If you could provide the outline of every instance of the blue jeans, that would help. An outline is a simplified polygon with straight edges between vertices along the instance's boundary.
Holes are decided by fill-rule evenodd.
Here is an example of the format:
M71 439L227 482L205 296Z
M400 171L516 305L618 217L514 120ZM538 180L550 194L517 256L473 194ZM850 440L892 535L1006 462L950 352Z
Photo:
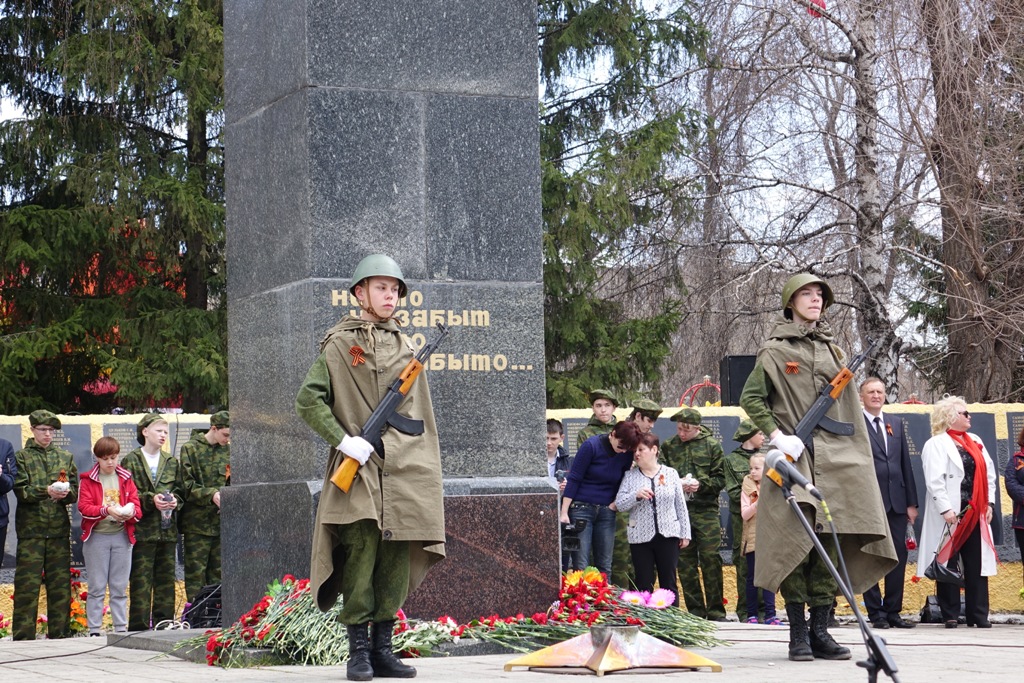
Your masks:
M572 564L573 569L582 569L588 566L588 559L593 549L593 566L610 578L615 533L616 513L607 506L581 502L574 502L570 505L569 516L571 523L584 518L587 522L586 527L579 532L580 550L573 553Z

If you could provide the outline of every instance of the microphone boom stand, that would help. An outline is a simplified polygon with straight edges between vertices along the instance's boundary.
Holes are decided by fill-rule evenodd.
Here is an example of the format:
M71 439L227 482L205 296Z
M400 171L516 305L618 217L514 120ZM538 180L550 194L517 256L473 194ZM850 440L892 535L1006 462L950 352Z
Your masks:
M841 577L807 519L801 511L788 482L784 481L781 487L785 498L811 540L816 550L840 588L842 593L852 608L868 651L868 659L856 663L867 670L869 683L877 683L879 670L884 671L894 683L899 683L898 668L887 649L885 641L872 630L858 608L851 589ZM827 505L822 501L823 508L828 516ZM837 553L841 551L837 543Z

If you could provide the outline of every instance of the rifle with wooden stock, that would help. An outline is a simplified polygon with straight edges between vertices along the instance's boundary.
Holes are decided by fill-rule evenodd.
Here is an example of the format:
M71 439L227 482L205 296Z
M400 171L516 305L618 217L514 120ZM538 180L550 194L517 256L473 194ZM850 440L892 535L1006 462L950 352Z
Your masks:
M424 368L424 364L448 334L449 328L438 322L439 335L431 342L426 344L404 368L395 380L390 385L386 394L361 429L359 436L369 442L380 456L384 455L382 436L389 425L406 435L421 435L424 431L423 421L412 419L398 413L398 407L404 399L415 381ZM356 459L346 456L331 477L331 482L344 492L348 492L360 465Z
M862 363L870 356L878 342L868 337L868 347L855 357L847 367L842 368L832 380L824 386L815 402L798 423L794 432L807 446L811 446L811 437L815 428L819 427L833 434L845 436L851 436L855 433L853 424L835 420L826 416L827 411L834 405Z

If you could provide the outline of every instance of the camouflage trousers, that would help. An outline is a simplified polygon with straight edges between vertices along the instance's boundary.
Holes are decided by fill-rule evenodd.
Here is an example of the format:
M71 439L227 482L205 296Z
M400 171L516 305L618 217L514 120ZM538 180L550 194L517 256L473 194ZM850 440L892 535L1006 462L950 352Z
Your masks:
M14 583L13 640L34 640L36 636L36 623L38 615L39 594L44 574L47 597L47 635L52 639L71 636L70 627L71 593L70 582L70 538L18 538Z
M739 510L729 512L732 526L732 563L735 569L736 577L737 602L736 607L737 616L741 616L740 621L744 621L745 608L743 604L746 588L747 563L745 557L741 554L743 521Z
M133 547L129 594L129 610L128 631L146 631L163 620L171 620L175 618L175 590L176 542L148 541L138 541Z
M723 602L723 563L719 551L721 536L718 507L700 508L693 506L688 509L691 529L691 540L688 546L680 550L678 570L680 584L687 610L696 616L709 619L721 619L725 617L725 610ZM703 580L703 590L701 584L701 576Z
M816 550L812 549L786 578L781 582L780 589L786 604L806 604L810 607L832 606L839 587L827 566ZM820 540L833 565L837 565L838 555L831 536L819 535Z
M214 536L195 534L184 534L184 580L187 600L191 601L205 586L221 584L221 543L219 535Z
M337 620L346 626L371 622L392 621L408 595L410 572L410 544L405 541L383 541L375 520L360 520L354 523L335 527L338 546L335 550L335 571L341 571L341 590L344 603Z

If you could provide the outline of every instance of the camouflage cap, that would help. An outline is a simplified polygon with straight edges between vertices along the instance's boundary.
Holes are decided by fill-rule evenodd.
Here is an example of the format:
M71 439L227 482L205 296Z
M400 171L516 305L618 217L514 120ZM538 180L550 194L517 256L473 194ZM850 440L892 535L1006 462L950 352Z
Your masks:
M663 408L653 401L645 398L641 398L632 402L631 407L633 411L637 411L652 420L656 420L663 411Z
M29 415L30 426L34 427L42 425L50 426L61 430L62 426L61 422L54 413L46 410L36 410Z
M210 423L212 427L230 427L230 423L229 412L226 410L215 412L211 417Z
M733 440L742 443L751 438L761 431L753 422L745 418L740 420L740 423L733 436Z
M670 419L674 422L681 422L687 424L698 426L701 424L702 418L699 411L691 407L684 407L673 415Z
M137 440L140 445L145 445L145 438L142 430L157 421L167 421L163 414L153 412L155 413L147 413L139 422L137 428Z
M588 399L591 405L596 401L601 399L609 400L615 407L618 407L619 403L615 396L611 391L604 389L594 389L589 392Z

